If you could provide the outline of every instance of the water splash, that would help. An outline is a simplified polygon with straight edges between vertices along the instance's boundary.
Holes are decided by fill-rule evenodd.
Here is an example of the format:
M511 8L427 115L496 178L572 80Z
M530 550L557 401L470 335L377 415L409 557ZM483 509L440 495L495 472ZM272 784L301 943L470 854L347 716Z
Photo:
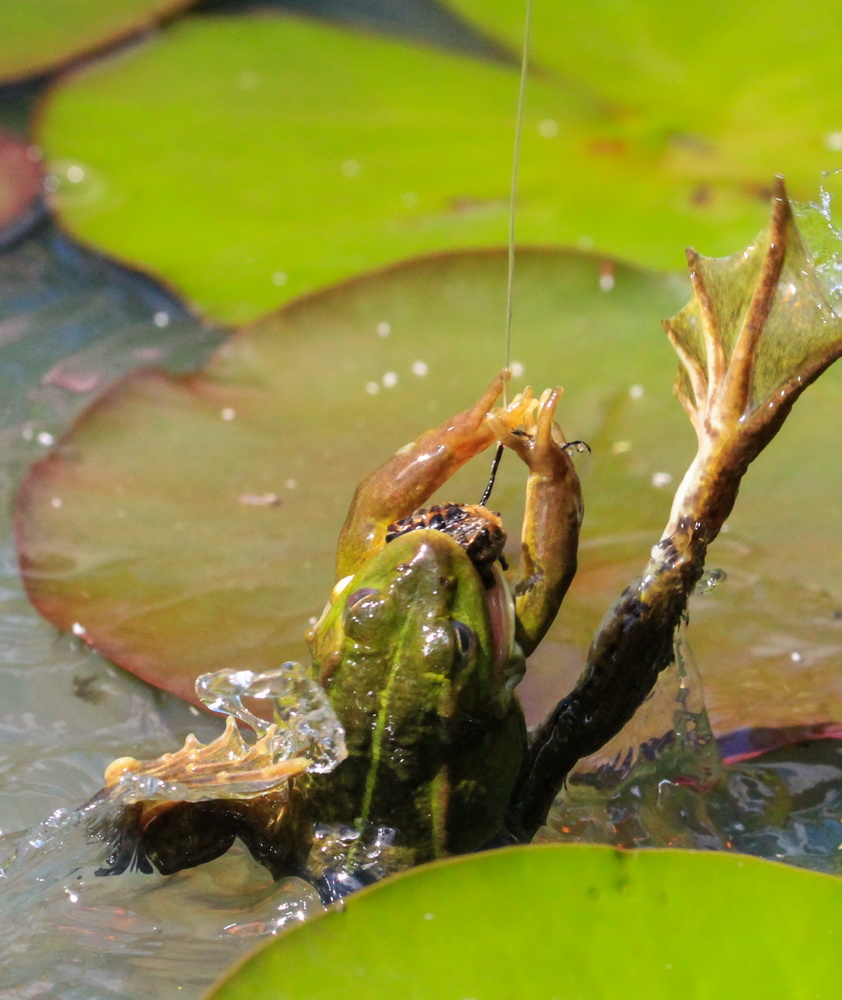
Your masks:
M308 770L323 774L336 767L347 755L343 728L328 700L325 691L302 665L293 661L287 661L274 670L263 672L224 670L199 676L196 682L196 694L208 708L239 720L261 735L266 736L270 725L263 716L272 714L277 729L273 738L275 760L303 757L309 761ZM245 698L264 703L262 714L256 714L247 707Z
M842 874L842 741L835 738L802 742L735 765L724 765L704 707L701 680L682 628L676 638L676 664L667 674L644 711L646 731L659 734L640 742L641 719L635 720L610 746L614 756L606 761L604 750L596 761L586 762L575 772L553 808L539 840L604 843L620 847L673 847L738 851L828 873ZM664 692L673 720L665 725Z
M794 214L829 304L837 315L842 315L842 231L834 225L832 208L835 197L839 196L842 185L842 170L835 170L825 174L818 202L793 203Z

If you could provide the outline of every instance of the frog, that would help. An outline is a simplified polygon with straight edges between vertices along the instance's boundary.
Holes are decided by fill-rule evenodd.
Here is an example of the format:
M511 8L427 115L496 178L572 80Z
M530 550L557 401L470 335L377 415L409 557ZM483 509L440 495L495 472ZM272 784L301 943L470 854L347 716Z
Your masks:
M389 830L389 871L479 849L502 834L513 790L524 766L528 734L516 690L527 660L552 624L575 572L584 503L569 445L554 418L562 389L548 389L537 400L529 387L505 405L497 405L509 377L505 370L496 376L475 403L403 447L358 485L338 541L334 588L323 612L307 633L312 675L321 685L344 730L347 755L331 772L316 773L299 764L289 772L286 785L259 795L239 793L228 745L207 754L224 762L225 795L200 802L134 803L127 812L132 830L123 830L109 871L146 865L168 874L219 856L238 836L275 876L312 871L319 829ZM516 454L528 468L520 558L516 570L508 572L502 553L506 537L499 515L482 504L425 504L464 464L495 444ZM167 781L189 785L199 771L205 789L211 779L194 742L182 765L177 755L165 755ZM128 769L142 774L140 762L119 765L114 780ZM360 863L352 848L342 862L350 870ZM163 773L152 763L145 773Z
M525 672L525 662L551 625L574 575L583 509L580 483L564 436L553 417L562 391L555 387L536 399L528 388L507 406L496 407L507 377L501 372L471 408L457 414L402 448L357 487L337 547L336 581L330 601L307 637L313 666L345 730L348 757L330 775L303 777L308 803L320 821L357 827L395 827L411 864L477 849L500 832L514 785L522 767L527 743L524 717L515 689ZM526 506L518 568L509 578L500 562L506 535L498 514L481 505L424 504L469 460L497 442L513 452L527 465Z

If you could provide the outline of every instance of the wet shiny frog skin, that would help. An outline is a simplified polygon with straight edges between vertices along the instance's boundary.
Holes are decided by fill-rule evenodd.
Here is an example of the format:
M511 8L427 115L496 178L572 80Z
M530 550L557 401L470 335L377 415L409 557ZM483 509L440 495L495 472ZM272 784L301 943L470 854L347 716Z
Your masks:
M495 407L505 383L500 374L474 405L401 449L358 487L339 541L335 586L326 610L308 634L313 670L344 730L347 755L331 772L314 771L306 758L258 765L263 750L231 747L235 730L206 747L188 741L181 752L148 762L120 759L107 771L105 796L119 791L122 776L155 775L169 787L198 788L201 800L186 801L165 793L162 803L132 797L106 873L153 865L166 874L218 857L238 836L274 875L315 872L334 862L344 869L365 868L362 845L388 829L389 850L381 853L380 872L482 847L502 832L527 745L523 715L514 688L523 675L525 660L549 628L574 573L582 505L579 484L554 414L561 390L547 390L538 402L528 389L505 407ZM527 465L526 506L518 571L507 581L499 556L505 537L497 515L480 507L422 506L465 462L498 441L516 453ZM342 829L358 830L362 837L345 850ZM327 862L321 830L330 844L341 844ZM265 775L267 792L255 791Z
M528 390L505 408L494 408L505 384L499 375L474 406L404 447L358 487L340 538L337 559L337 582L330 603L308 636L314 667L345 729L349 756L332 774L299 778L302 795L315 821L365 828L384 826L398 829L397 843L410 863L478 848L500 832L526 747L525 724L514 689L524 672L524 662L550 626L574 573L582 505L578 479L553 416L561 390L548 391L538 403ZM470 530L450 530L446 509L418 510L467 460L498 441L516 452L529 468L520 567L510 585L496 556L504 538L496 514L470 507ZM469 553L478 533L493 536L475 562ZM414 523L395 531L401 518Z

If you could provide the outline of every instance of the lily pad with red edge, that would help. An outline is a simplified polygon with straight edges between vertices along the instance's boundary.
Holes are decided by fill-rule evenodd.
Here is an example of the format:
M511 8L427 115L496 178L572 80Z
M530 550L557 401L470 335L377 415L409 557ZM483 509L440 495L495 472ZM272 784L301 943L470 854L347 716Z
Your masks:
M474 401L501 363L506 255L492 252L446 255L413 261L304 298L234 335L202 372L182 378L148 371L129 376L93 405L24 482L15 516L24 580L33 602L56 626L73 631L127 669L189 699L196 675L225 667L262 670L289 658L306 658L303 635L331 592L336 540L355 485L398 446ZM686 282L569 251L530 250L518 259L513 360L538 389L553 383L567 387L558 414L568 437L588 440L594 454L578 458L587 505L579 573L560 616L534 659L524 689L533 719L569 689L599 619L642 566L668 515L673 488L696 450L692 432L671 391L676 364L659 322L688 298ZM838 553L842 464L826 461L835 451L842 381L833 369L800 400L783 432L748 474L729 529L708 557L730 575L740 616L740 630L720 627L730 595L728 583L718 589L692 628L711 712L729 728L834 721L842 718L833 613L842 591ZM509 525L511 556L516 556L525 473L509 455L492 501ZM489 464L478 460L461 473L439 499L476 501L485 485ZM817 654L811 672L789 657L787 642ZM771 621L786 632L771 656L761 655ZM750 695L740 700L739 719L728 708L741 684Z
M48 5L30 0L3 0L0 10L0 82L8 82L45 73L153 26L192 4L195 0L64 0L50 0Z
M424 866L356 894L342 905L270 941L228 974L206 995L206 1000L308 1000L325 997L422 1000L540 998L610 1000L644 995L651 1000L788 997L795 1000L836 997L838 989L842 880L734 854L669 850L626 852L588 845L516 847Z
M0 245L16 237L37 215L43 175L40 156L35 149L19 137L0 127Z

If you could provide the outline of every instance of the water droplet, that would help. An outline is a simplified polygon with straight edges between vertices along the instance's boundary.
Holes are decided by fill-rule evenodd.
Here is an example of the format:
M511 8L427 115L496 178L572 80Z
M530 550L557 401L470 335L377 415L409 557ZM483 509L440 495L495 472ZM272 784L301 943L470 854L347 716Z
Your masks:
M341 169L343 175L348 178L355 178L361 173L361 164L355 159L349 158L342 162Z
M802 654L794 650L790 655L790 660L795 663L800 663L804 660Z
M272 284L277 287L282 287L286 285L288 281L288 276L286 272L281 271L277 271L272 274L271 279Z
M79 164L73 164L67 167L66 173L67 179L72 183L79 183L85 179L85 171Z
M285 480L285 488L290 489L295 489L297 486L297 480L293 478Z
M694 592L698 594L705 594L710 592L727 579L727 575L725 571L720 568L714 568L704 573L697 584Z
M62 502L61 498L55 497L51 499L51 504L54 508L58 509L62 507Z
M629 397L634 400L638 400L642 398L645 394L645 390L643 386L639 384L634 384L629 389Z
M613 289L615 284L614 274L608 272L600 273L599 280L599 285L600 289L607 292Z
M271 506L278 506L281 502L279 497L274 493L267 493L263 494L240 494L239 501L242 505L264 507Z
M376 330L378 337L385 338L389 336L391 332L391 324L386 321L380 321L377 325Z
M159 328L164 328L170 324L170 317L168 313L164 311L157 311L153 317L153 324Z
M412 373L419 377L427 376L429 369L427 363L419 360L412 363L411 368Z
M392 388L396 386L398 382L398 377L397 373L393 371L385 372L382 378L382 383L385 388Z
M519 378L523 376L525 372L525 366L520 362L514 361L510 364L509 369L513 378Z
M221 410L221 416L223 420L227 421L231 421L235 419L236 411L230 407L226 407Z
M72 634L76 636L81 636L85 635L87 630L82 624L78 622L74 622L71 628Z
M832 131L825 136L825 146L830 151L842 151L842 131Z
M46 431L42 431L37 434L36 439L39 444L46 446L50 446L54 444L54 436L50 433Z
M612 454L618 455L627 453L631 450L632 446L631 442L627 440L613 442L612 449Z
M542 119L538 125L538 131L540 136L548 139L556 137L559 132L558 122L552 119Z
M365 388L366 393L372 395L378 394L380 390L380 385L376 382L371 381L366 383Z
M673 479L672 474L665 472L657 472L653 474L651 481L654 487L659 488L666 486L672 483Z

